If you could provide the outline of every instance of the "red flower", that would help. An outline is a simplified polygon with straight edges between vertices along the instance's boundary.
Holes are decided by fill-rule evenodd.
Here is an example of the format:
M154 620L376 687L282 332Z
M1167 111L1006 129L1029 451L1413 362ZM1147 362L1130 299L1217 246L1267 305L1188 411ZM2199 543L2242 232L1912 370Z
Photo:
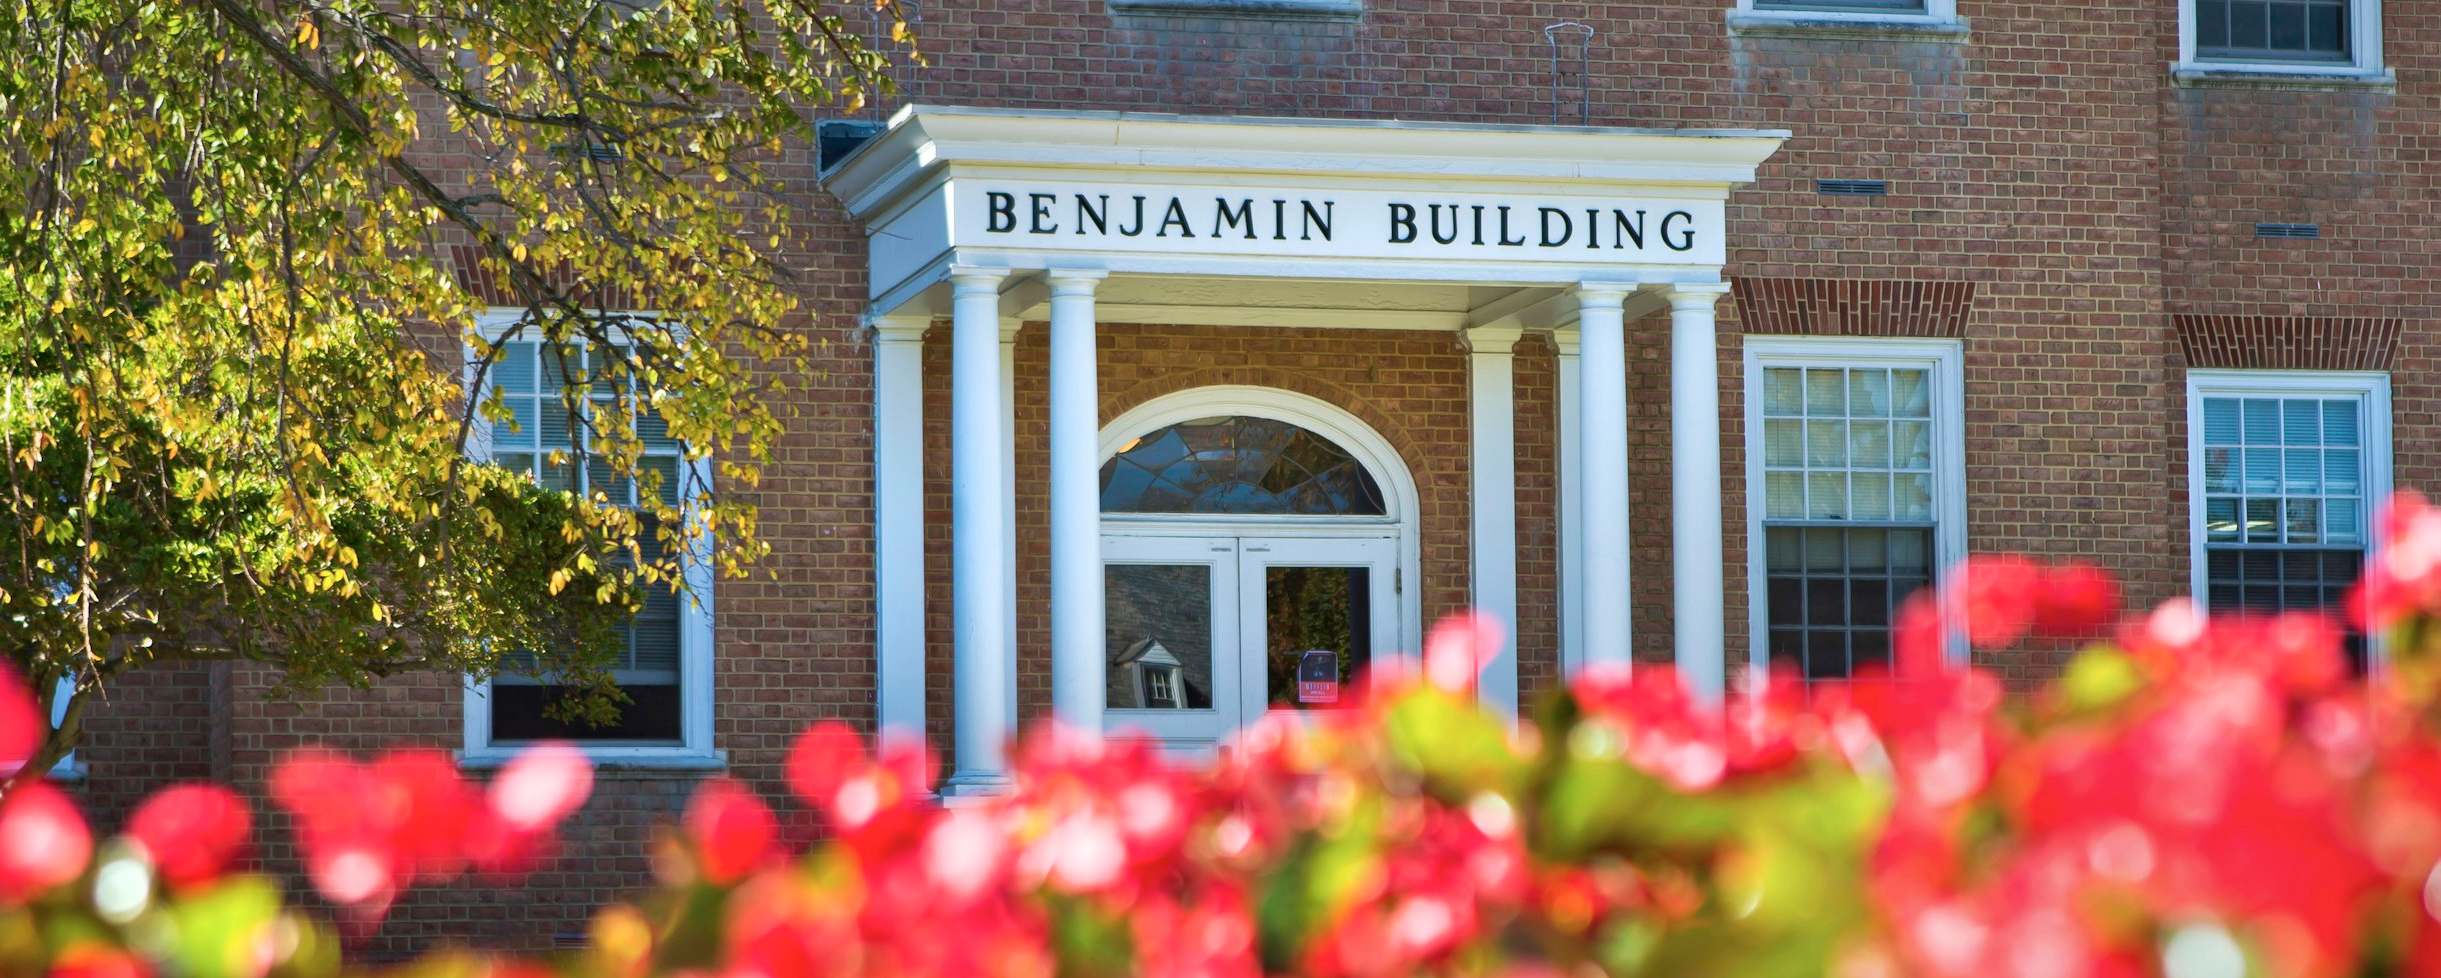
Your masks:
M142 846L164 880L177 889L191 887L216 880L242 852L249 841L251 814L243 799L226 787L208 783L183 783L166 788L143 802L130 817L126 835Z
M103 944L84 941L73 944L61 951L53 961L45 978L151 978L154 972L144 960L126 951Z
M81 876L94 848L89 829L73 801L46 781L29 781L12 788L5 797L0 797L0 905L22 903Z
M705 882L724 887L738 881L766 863L778 833L778 822L770 809L751 790L730 779L719 776L705 781L696 791L683 818L683 830L694 848Z
M2092 565L2079 563L2053 566L2045 569L2036 591L2034 617L2036 630L2042 634L2071 635L2084 633L2114 621L2121 611L2121 596L2117 585L2108 573Z
M16 772L38 750L49 727L46 717L42 716L38 701L15 670L0 661L0 777L6 777Z
M1424 649L1424 668L1427 679L1435 687L1452 692L1463 692L1473 689L1482 670L1498 657L1507 642L1506 628L1497 618L1477 611L1448 615L1435 625L1426 641Z

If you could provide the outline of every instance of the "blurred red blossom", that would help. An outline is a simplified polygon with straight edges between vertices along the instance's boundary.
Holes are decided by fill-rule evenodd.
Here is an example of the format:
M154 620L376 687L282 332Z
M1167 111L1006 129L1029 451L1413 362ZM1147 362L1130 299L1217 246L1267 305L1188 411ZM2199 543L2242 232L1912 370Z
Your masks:
M82 815L68 795L46 782L34 781L15 785L0 801L0 905L20 903L82 876L93 851L92 837Z
M168 787L144 801L131 815L125 835L142 847L166 883L178 887L190 887L215 881L244 852L251 835L251 812L242 798L226 787L208 783L186 783Z
M40 710L39 703L19 673L5 662L0 662L0 779L16 773L38 750L49 725Z
M1942 978L2441 975L2441 582L2441 517L2410 496L2385 515L2386 539L2355 603L2387 653L2373 683L2351 669L2344 622L2330 615L2209 615L2185 598L2123 616L2117 584L2092 566L1977 556L1897 609L1890 667L1831 682L1755 671L1717 703L1666 666L1589 667L1515 723L1476 706L1476 676L1510 639L1499 623L1468 614L1440 624L1419 658L1384 654L1346 709L1268 713L1204 757L1138 736L1037 725L1009 748L1011 792L942 802L933 753L907 738L869 743L838 720L811 724L789 749L776 778L828 835L792 852L773 809L745 781L706 779L659 845L665 891L598 915L588 949L555 967L471 956L438 973L623 978L1096 978L1740 976ZM540 866L555 830L589 795L592 771L580 750L542 744L476 787L440 752L405 748L366 760L304 750L274 772L273 802L293 816L307 876L327 898L371 920L410 887ZM227 872L247 841L244 803L211 786L178 785L144 804L127 833L166 886L150 910L110 878L139 861L94 853L80 816L59 790L35 781L0 803L0 972L13 964L8 914L85 914L56 933L116 936L40 958L52 973L109 976L179 973L140 940L146 915L245 887ZM2044 655L2063 638L2090 643L2040 695L2014 698L1982 661L2021 642ZM263 920L217 953L258 954L314 944ZM311 956L292 950L280 973L323 978Z

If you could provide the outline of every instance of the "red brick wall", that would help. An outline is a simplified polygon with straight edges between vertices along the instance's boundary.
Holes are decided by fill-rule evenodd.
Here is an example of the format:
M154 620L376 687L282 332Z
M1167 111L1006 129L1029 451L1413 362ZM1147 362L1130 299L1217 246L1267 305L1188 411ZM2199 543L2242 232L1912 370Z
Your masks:
M944 1L925 5L921 32L936 67L908 75L910 98L937 103L1521 123L1550 118L1549 53L1539 29L1565 19L1592 25L1591 118L1596 125L1786 127L1794 137L1730 203L1730 276L1750 282L1804 280L1833 295L1869 295L1902 282L1971 301L1938 329L1965 344L1969 547L2101 560L2145 603L2183 592L2186 577L2183 355L2171 316L2384 319L2401 323L2393 369L2398 479L2409 486L2441 483L2441 350L2432 331L2431 161L2441 115L2424 84L2441 65L2441 10L2389 3L2387 56L2402 78L2400 95L2173 88L2176 4L2147 0L2071 4L1960 1L1973 33L1963 43L1728 36L1724 0L1627 3L1367 0L1363 16L1343 21L1109 15L1101 0ZM801 148L783 172L807 213L803 328L831 357L796 386L790 432L756 493L775 552L753 580L720 585L717 735L736 772L770 790L784 740L811 718L872 716L870 350L854 329L862 300L862 237L816 187ZM1425 617L1462 605L1467 589L1465 356L1454 335L1109 325L1101 331L1105 419L1158 394L1202 383L1256 383L1307 391L1349 408L1392 439L1423 489ZM273 751L312 738L365 748L397 736L455 746L459 705L453 680L408 680L287 705L263 701L264 682L242 670L226 684L226 732L196 729L214 698L199 674L151 674L123 683L95 726L93 798L113 808L155 782L214 769L208 739L224 737L229 774L255 785ZM639 840L682 802L686 780L610 779L573 833L565 862L527 891L452 890L412 900L379 946L404 949L443 933L529 945L572 926L586 904L646 879ZM1667 316L1635 323L1630 338L1635 649L1641 660L1667 659L1671 626ZM1521 688L1531 695L1557 678L1549 342L1530 335L1517 347ZM1018 345L1021 700L1027 717L1043 713L1042 329L1033 326ZM927 543L933 580L928 694L935 741L946 743L950 687L945 339L927 344ZM1745 649L1742 332L1797 328L1749 315L1732 299L1720 311L1729 657ZM2022 685L2057 671L2061 649L1999 655L1991 664ZM1886 197L1818 197L1817 178L1887 179ZM1833 319L1839 332L1919 335L1868 309ZM2322 240L2256 240L2256 221L2320 222Z

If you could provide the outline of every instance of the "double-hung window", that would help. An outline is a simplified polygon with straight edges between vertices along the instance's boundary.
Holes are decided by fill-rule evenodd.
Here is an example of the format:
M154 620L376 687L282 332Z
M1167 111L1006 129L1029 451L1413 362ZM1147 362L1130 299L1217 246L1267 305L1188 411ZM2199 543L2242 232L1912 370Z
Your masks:
M1746 338L1749 580L1753 664L1814 679L1836 679L1887 667L1892 657L1892 623L1899 604L1964 555L1962 400L1959 347L1955 342L1750 336Z
M2382 62L2381 0L2180 0L2180 61L2175 75L2183 81L2208 80L2216 76L2256 76L2257 81L2287 78L2302 82L2352 81L2388 85L2391 79Z
M2358 579L2372 543L2370 522L2389 486L2388 381L2381 373L2301 373L2197 370L2189 374L2190 501L2194 590L2210 613L2337 610L2345 593ZM2348 647L2360 668L2365 664L2365 637L2351 634Z
M720 763L711 746L711 576L703 553L686 560L690 591L682 596L663 583L644 584L640 611L626 626L609 674L626 698L615 722L599 726L554 720L549 709L567 688L518 665L533 658L510 652L492 680L469 683L466 708L469 762L499 761L525 742L548 738L576 741L601 760L652 766L707 767ZM606 496L615 504L641 508L653 493L672 508L709 474L635 397L624 399L634 408L633 433L643 449L638 469L651 479L622 478L603 458L579 458L575 448L601 436L589 429L620 402L612 373L603 369L608 352L535 339L505 342L483 378L488 391L496 392L509 417L506 423L486 423L477 450L487 462L529 475L546 488ZM639 534L639 548L648 563L664 559L663 544L648 519ZM514 313L502 313L485 320L493 340L517 320ZM589 392L573 406L564 392L581 387Z

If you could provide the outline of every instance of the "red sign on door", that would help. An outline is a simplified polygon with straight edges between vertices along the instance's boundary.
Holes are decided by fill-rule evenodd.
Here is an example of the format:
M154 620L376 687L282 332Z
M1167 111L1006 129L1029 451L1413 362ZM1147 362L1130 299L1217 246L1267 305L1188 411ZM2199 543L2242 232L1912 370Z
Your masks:
M1298 666L1298 702L1302 704L1336 704L1339 700L1338 653L1326 650L1310 650L1301 654Z

